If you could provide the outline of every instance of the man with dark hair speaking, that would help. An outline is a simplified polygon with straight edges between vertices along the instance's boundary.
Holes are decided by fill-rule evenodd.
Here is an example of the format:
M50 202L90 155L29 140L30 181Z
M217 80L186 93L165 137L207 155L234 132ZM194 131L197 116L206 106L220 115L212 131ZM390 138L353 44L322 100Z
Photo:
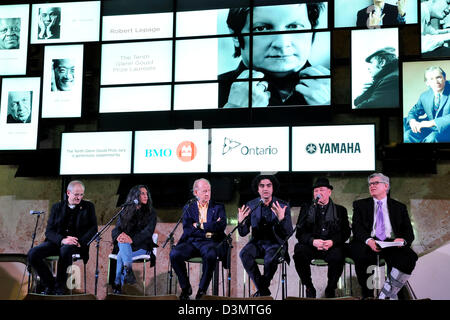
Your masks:
M372 83L370 83L363 93L354 100L354 109L375 108L399 107L399 82L398 59L394 48L390 47L385 47L373 53L367 57L365 61L369 64L368 69L372 77Z
M250 8L234 8L230 9L227 20L228 26L233 35L233 41L235 50L234 57L241 57L241 61L237 69L226 73L219 76L219 107L229 108L248 107L250 91L253 107L279 106L290 105L330 105L330 72L326 67L319 65L312 66L309 62L315 32L303 32L315 29L323 6L322 2L310 4L300 4L254 7L252 25L250 25ZM253 33L252 42L249 36L243 36L242 33ZM249 88L249 78L254 80Z
M417 143L424 142L450 142L450 84L446 79L446 73L440 67L432 66L425 70L425 81L429 89L420 95L418 102L410 109L406 120L404 138L404 142L413 142Z
M278 263L278 259L281 251L280 248L284 241L292 235L292 226L290 208L289 204L273 196L273 193L277 191L279 183L275 176L271 175L259 175L252 180L252 189L259 194L259 197L248 202L240 208L238 208L238 214L239 224L238 231L240 236L243 237L249 234L251 229L251 238L248 243L244 246L240 253L240 257L244 268L256 286L257 291L253 296L270 296L271 293L269 289L270 283L276 271ZM262 276L255 259L264 258L264 272ZM286 248L285 253L285 258L289 263L289 256Z

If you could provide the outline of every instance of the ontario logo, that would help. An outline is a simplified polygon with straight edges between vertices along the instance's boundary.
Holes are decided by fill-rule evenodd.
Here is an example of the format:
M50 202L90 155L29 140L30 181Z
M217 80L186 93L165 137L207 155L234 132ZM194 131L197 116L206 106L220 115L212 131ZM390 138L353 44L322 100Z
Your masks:
M197 148L195 144L191 141L182 141L178 146L176 152L178 159L184 162L188 162L193 161L197 154Z
M309 154L313 154L320 150L320 154L330 154L334 153L347 154L361 153L361 148L359 142L349 142L347 143L320 143L317 145L313 143L308 143L305 148L305 151Z
M226 137L224 137L224 142L222 151L222 155L229 153L234 149L240 147L240 153L245 156L250 155L254 155L258 156L263 155L274 155L278 153L278 149L276 147L268 146L266 147L241 145L243 144L239 142Z
M241 145L241 143L237 141L235 141L226 137L224 137L224 143L222 153L222 155L224 155L228 153L232 150Z

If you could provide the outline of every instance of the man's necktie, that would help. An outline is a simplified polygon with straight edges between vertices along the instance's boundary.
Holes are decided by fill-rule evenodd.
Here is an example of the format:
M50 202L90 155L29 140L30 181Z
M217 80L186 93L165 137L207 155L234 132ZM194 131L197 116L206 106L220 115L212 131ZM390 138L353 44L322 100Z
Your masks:
M436 113L439 108L440 104L440 94L436 94L434 104L434 112Z
M377 201L377 205L376 224L376 237L380 240L382 241L386 239L385 230L384 220L382 206L382 201Z

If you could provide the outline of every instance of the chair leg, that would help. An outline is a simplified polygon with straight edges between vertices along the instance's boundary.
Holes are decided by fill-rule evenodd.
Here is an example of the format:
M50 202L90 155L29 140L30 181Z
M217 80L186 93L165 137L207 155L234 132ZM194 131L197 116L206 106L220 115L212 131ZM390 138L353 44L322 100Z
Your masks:
M154 294L156 297L157 293L157 282L156 284L157 279L156 274L157 276L156 269L156 262L155 260L154 271Z
M145 269L146 265L146 261L144 258L143 265L143 277L142 281L143 285L143 291L145 297L146 294L146 276Z
M87 283L86 280L86 263L84 263L84 291L85 295L87 293L87 289L86 284Z

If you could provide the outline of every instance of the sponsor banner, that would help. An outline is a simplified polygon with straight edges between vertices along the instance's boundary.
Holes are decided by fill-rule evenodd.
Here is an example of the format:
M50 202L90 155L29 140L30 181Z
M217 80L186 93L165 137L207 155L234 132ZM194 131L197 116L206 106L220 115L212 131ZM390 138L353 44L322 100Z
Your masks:
M292 127L292 171L370 171L375 170L375 127L372 123L367 125L316 126L300 127Z
M194 172L208 172L208 129L194 129L192 130L171 130L149 131L136 131L135 136L134 167L134 173L171 173Z
M289 171L289 127L269 127L267 128L241 128L219 129L212 129L211 154L211 172L249 172L272 171Z
M79 174L129 174L131 171L131 161L132 131L126 131L124 132L85 132L63 133L61 144L61 158L60 175Z

